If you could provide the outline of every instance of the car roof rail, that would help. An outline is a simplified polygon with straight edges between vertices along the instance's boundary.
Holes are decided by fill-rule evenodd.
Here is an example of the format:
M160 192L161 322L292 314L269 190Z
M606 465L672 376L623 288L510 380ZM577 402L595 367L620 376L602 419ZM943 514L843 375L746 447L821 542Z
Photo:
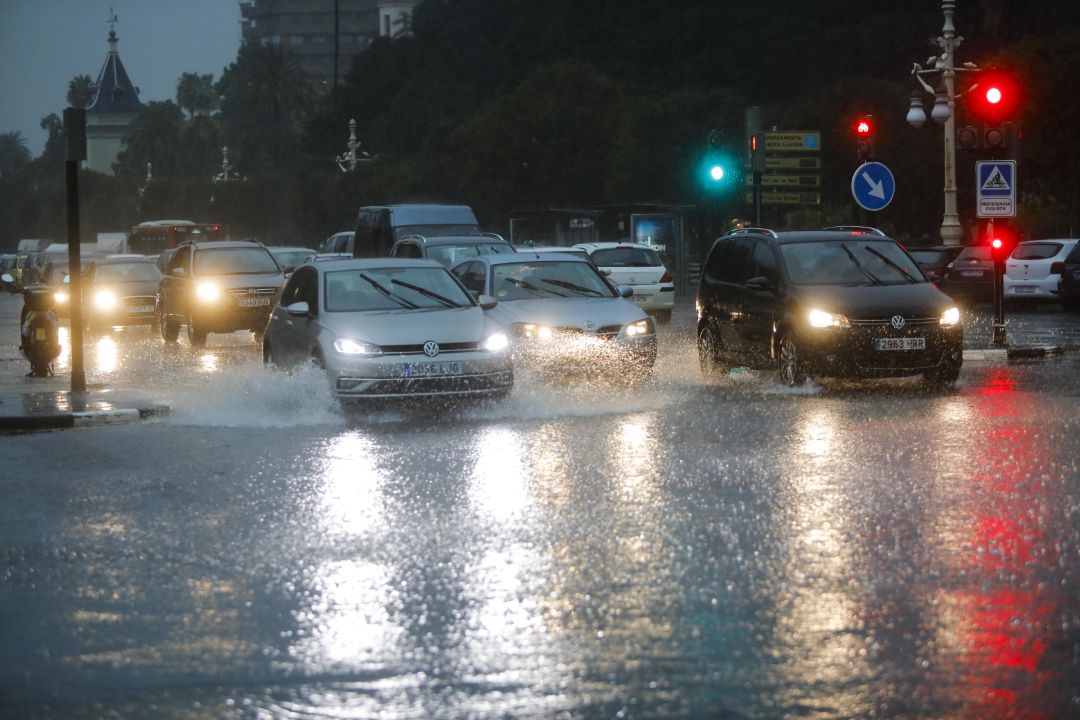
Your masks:
M840 225L836 226L829 226L822 229L826 231L834 231L871 234L877 235L883 237L888 237L883 231L875 227L855 225Z
M505 242L505 238L498 233L490 232L482 232L480 236L494 238Z
M778 234L773 229L758 227L745 227L743 228L733 229L727 234L730 235L744 233L768 235L774 238L779 238Z
M427 238L423 235L414 233L400 237L397 242L408 240L418 240L422 242L426 242Z

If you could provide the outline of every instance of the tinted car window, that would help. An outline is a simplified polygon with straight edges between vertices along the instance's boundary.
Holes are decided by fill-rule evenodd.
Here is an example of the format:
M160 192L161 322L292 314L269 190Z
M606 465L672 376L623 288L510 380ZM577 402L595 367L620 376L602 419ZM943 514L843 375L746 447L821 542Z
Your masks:
M727 264L727 257L732 247L733 243L729 239L715 244L713 250L710 254L707 260L706 272L711 278L719 280L723 276L724 269Z
M139 262L135 263L118 263L96 265L94 278L97 283L108 283L141 282L146 281L155 282L160 279L160 273L154 264L146 262Z
M446 265L453 265L465 258L486 255L506 254L515 252L511 245L503 243L471 243L458 245L437 245L428 247L428 257Z
M756 241L749 238L736 238L728 257L721 279L727 282L742 283L752 276L752 260L754 248Z
M946 254L942 251L936 250L929 250L909 249L909 254L914 258L916 262L922 265L937 266L944 264L947 260Z
M445 269L426 267L398 267L335 271L326 273L326 309L331 312L342 311L362 311L428 308L440 308L472 305L473 301Z
M792 283L803 285L855 285L900 284L926 281L925 277L908 255L894 242L854 240L842 241L788 243L780 247Z
M987 261L991 260L990 249L985 246L970 246L962 250L956 260L978 260Z
M496 298L502 300L516 300L549 297L614 297L614 292L610 285L585 262L559 261L549 262L532 262L498 264L493 267L493 288Z
M478 294L484 293L485 271L485 266L480 262L470 262L456 269L455 273L467 289Z
M244 274L275 274L281 272L273 258L267 250L257 247L253 248L230 248L202 249L196 253L194 272L199 275Z
M756 242L752 260L753 266L749 277L765 276L774 286L778 284L779 278L778 264L774 253L770 247L764 242Z
M1070 263L1080 263L1080 243L1078 243L1072 250L1067 257L1066 261Z
M592 255L593 260L599 267L656 267L662 265L660 258L654 251L645 248L623 247L612 248L596 250Z
M1012 254L1012 258L1018 260L1035 260L1048 259L1054 257L1062 250L1063 246L1061 243L1043 243L1020 243L1014 250Z

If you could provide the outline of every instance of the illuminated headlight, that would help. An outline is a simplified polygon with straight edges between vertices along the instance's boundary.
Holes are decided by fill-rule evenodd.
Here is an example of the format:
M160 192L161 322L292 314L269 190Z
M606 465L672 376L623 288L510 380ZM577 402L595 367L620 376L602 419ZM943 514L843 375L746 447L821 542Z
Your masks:
M651 320L645 319L627 325L625 329L625 334L629 337L633 337L647 334L653 331Z
M349 338L338 338L333 343L334 350L341 354L353 356L364 355L372 355L380 353L380 348L374 345L357 341Z
M207 282L199 284L196 289L197 298L203 301L214 301L220 296L220 290L216 285Z
M960 319L960 313L959 309L955 307L951 307L943 312L940 318L940 325L946 327L952 327L959 323Z
M106 290L101 290L96 293L94 298L95 306L101 310L107 310L115 308L117 304L117 300L116 296L113 292Z
M509 341L506 335L502 333L494 333L486 338L481 345L482 349L489 352L498 352L506 349L509 345Z
M850 322L846 316L839 314L830 313L820 310L814 309L809 311L807 318L810 325L816 328L839 327L850 327Z
M69 294L64 291L57 291L54 295L54 299L56 303L61 304L67 303L69 299Z
M528 339L541 340L548 340L552 338L554 334L552 328L531 323L522 323L514 326L513 330L517 336Z

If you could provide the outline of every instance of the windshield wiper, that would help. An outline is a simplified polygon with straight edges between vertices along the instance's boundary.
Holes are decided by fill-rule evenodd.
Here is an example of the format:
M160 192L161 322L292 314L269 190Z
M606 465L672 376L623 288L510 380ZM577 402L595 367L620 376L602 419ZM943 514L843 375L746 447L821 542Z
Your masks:
M841 243L841 247L849 257L858 270L859 270L876 285L880 285L884 284L883 282L864 267L858 260L853 252L843 243Z
M536 293L545 293L561 297L567 297L561 293L556 292L552 290L544 289L536 286L526 281L511 277L506 277L505 281L528 291Z
M541 278L543 282L551 284L577 292L580 294L590 293L597 296L605 297L604 294L594 289L578 285L571 282L557 279Z
M878 257L886 263L897 270L911 283L917 283L918 281L915 277L911 275L903 268L894 261L889 258L882 253L867 245L863 248Z
M433 299L447 307L459 308L463 306L429 289L414 285L410 283L396 279L391 279L391 284L401 286L419 293L425 296Z
M400 305L409 309L418 309L418 306L392 292L364 273L359 273L359 277L367 282L378 291L390 299L396 302Z

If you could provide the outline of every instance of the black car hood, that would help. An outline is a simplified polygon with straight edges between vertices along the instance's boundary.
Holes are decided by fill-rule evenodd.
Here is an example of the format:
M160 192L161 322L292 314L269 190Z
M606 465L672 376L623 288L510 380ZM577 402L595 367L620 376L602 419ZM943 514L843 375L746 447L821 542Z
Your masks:
M930 282L896 285L840 286L796 286L790 294L800 307L820 309L827 312L843 314L850 319L877 319L888 318L898 314L907 318L922 317L938 317L946 309L956 304Z

